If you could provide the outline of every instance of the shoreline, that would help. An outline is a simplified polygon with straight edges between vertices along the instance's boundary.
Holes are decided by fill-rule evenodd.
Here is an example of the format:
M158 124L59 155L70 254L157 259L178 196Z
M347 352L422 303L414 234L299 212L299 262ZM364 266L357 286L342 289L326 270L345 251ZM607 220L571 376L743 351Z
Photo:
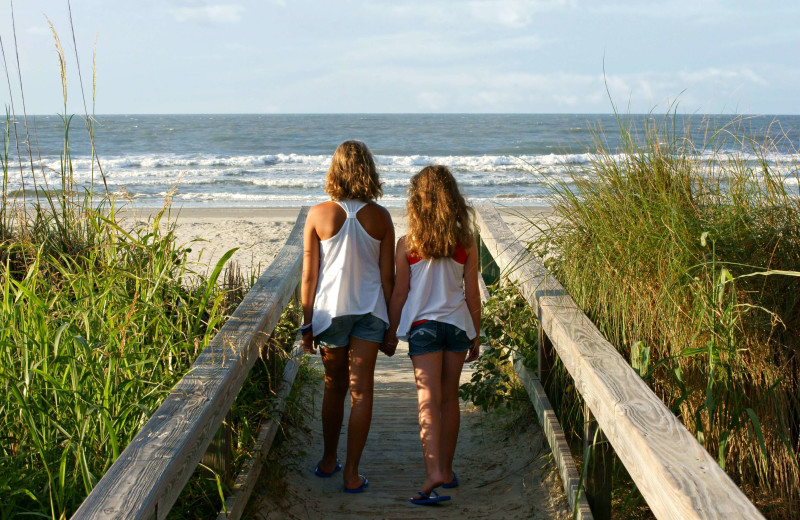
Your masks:
M250 217L259 214L276 218L295 218L302 206L254 206L250 207L232 206L228 207L222 206L214 206L206 208L192 206L177 208L173 206L169 210L170 214L193 218L204 217L213 218L236 217ZM502 214L508 213L537 214L552 212L553 208L547 205L508 205L504 206L495 205ZM150 206L134 207L129 206L119 212L123 214L154 215L161 211L163 207ZM393 206L383 206L389 211L393 218L404 218L406 211L405 207Z
M297 207L257 207L167 208L162 221L173 227L177 245L192 249L188 255L189 267L198 272L210 272L222 256L230 249L239 248L230 259L241 268L244 275L254 274L259 275L268 267L285 243L294 225L301 208ZM531 233L530 221L549 217L553 211L552 207L530 206L503 206L497 208L506 223L515 235L523 239ZM148 222L164 208L128 207L117 212L121 222L130 222L134 225ZM404 236L406 228L406 208L388 207L394 224L396 237Z

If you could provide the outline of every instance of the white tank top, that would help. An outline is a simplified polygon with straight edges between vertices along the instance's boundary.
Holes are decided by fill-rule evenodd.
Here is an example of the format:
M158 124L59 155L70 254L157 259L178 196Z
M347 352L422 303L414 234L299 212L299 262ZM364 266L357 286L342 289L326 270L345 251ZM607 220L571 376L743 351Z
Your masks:
M338 233L329 239L320 241L320 265L312 318L312 329L315 336L328 329L333 317L371 313L388 324L388 315L381 280L379 264L380 248L380 241L369 235L355 216L367 203L356 200L335 201L346 211L346 220Z
M422 259L412 253L408 256L410 267L409 293L402 311L397 333L398 338L407 341L409 332L412 326L421 321L434 320L451 324L466 332L470 340L477 336L466 302L464 288L464 266L466 258L466 251L458 245L452 258Z

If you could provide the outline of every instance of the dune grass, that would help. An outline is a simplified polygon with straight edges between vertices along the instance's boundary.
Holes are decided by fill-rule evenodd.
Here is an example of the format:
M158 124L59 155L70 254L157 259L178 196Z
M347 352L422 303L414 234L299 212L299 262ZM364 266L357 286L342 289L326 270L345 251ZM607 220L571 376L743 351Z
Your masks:
M693 143L673 113L661 119L647 118L640 127L620 119L621 150L609 150L600 131L596 133L594 160L585 165L568 165L572 181L555 186L552 196L555 218L540 224L545 231L530 245L608 338L769 518L787 518L797 514L800 506L800 400L800 272L800 202L797 196L797 165L778 165L770 152L788 143L777 140L755 141L747 137L746 118L720 129L708 128L706 143Z
M145 223L124 220L119 205L127 204L107 192L102 168L94 147L94 119L88 113L78 119L66 115L66 59L57 34L53 30L61 73L64 101L64 140L57 186L49 185L35 149L35 125L25 114L17 115L13 106L7 107L0 159L3 177L0 221L0 380L0 519L29 515L55 519L68 518L164 399L248 291L257 273L242 274L235 266L226 265L234 249L225 254L215 266L200 266L200 272L186 261L192 244L178 244L173 233L175 222L167 199L162 210ZM269 408L292 338L297 309L289 306L260 362L256 364L229 416L235 456L240 464L259 422ZM200 467L179 499L177 509L204 517L216 515L227 486L226 478ZM91 144L91 184L80 189L75 183L69 143L72 131L87 130ZM15 175L21 189L10 189Z

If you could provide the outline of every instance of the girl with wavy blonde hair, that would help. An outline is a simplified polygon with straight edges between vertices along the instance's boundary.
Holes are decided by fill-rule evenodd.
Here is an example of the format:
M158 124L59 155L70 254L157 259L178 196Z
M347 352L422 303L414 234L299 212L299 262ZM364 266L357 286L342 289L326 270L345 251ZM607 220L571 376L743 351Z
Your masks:
M409 189L408 212L408 233L398 241L395 257L395 284L389 306L390 323L383 346L393 353L399 338L407 341L417 384L420 434L427 478L411 501L415 504L431 504L451 498L437 494L435 487L452 488L458 486L458 480L452 468L460 421L458 389L463 364L478 358L481 307L478 280L478 252L473 236L472 211L459 191L455 178L445 166L428 166L412 178Z
M388 326L387 303L393 289L393 262L395 238L392 220L387 210L374 201L383 194L372 155L366 145L359 141L345 141L334 152L324 187L332 200L313 206L308 212L304 230L301 294L304 322L301 328L303 350L314 355L319 348L325 371L325 385L322 403L323 455L313 472L320 478L329 478L341 470L346 493L361 493L368 487L368 479L358 472L361 456L367 439L372 417L374 370L378 351ZM337 453L346 396L349 390L351 409L347 437L347 454L343 467L339 462Z
M372 154L364 142L349 139L338 146L332 158L330 167L326 176L325 191L334 201L352 199L368 202L374 201L382 196L383 192Z

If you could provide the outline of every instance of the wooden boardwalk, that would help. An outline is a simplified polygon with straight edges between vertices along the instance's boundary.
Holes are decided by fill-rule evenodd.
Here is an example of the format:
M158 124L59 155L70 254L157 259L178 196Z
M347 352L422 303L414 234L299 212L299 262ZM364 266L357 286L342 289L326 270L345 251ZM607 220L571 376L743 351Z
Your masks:
M434 518L439 519L548 518L571 519L558 475L548 467L549 450L539 427L534 420L524 431L515 431L495 414L485 414L462 402L462 422L455 464L460 483L458 488L437 491L452 496L452 500L435 506L417 506L407 502L425 478L418 431L416 389L406 343L401 343L392 359L379 354L375 375L375 398L372 426L359 470L371 480L367 491L359 495L345 494L340 476L325 480L314 476L313 469L322 452L320 410L323 385L320 378L303 390L307 406L306 429L292 429L284 457L290 462L283 492L257 486L244 517L262 519L335 519L356 518L415 519ZM339 449L340 459L345 457L345 439L348 405ZM468 381L472 372L468 364L462 375L462 382ZM321 360L317 354L309 361L321 370Z

